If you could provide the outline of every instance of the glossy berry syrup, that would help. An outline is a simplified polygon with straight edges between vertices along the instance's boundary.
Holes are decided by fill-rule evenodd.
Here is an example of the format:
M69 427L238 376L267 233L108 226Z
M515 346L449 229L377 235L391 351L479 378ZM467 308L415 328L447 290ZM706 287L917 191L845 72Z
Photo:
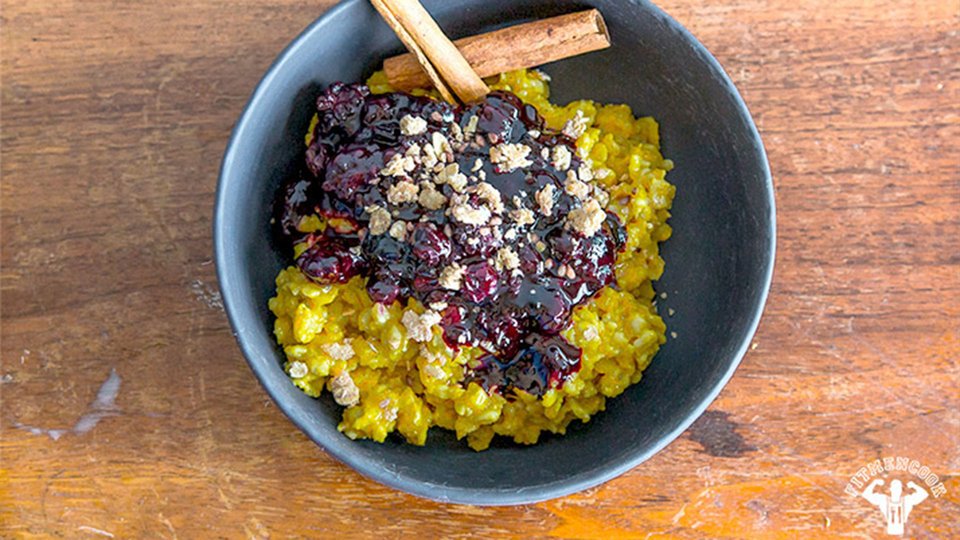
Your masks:
M335 83L317 101L317 119L301 172L285 185L277 223L291 243L307 242L308 247L295 262L308 277L320 283L345 282L355 275L366 276L369 296L381 304L412 297L439 314L446 343L455 348L465 345L480 347L486 352L466 376L488 390L509 396L514 388L537 395L558 386L579 369L581 351L559 335L570 324L572 308L614 281L614 258L625 242L624 229L613 214L600 214L601 228L588 236L567 223L568 213L584 205L587 195L572 196L564 183L582 167L571 137L546 128L536 110L508 92L493 92L482 102L462 107L401 93L371 95L366 86ZM297 226L311 214L320 214L329 225L323 232L302 233ZM522 150L519 160L492 159L491 148ZM418 186L416 195L399 189Z

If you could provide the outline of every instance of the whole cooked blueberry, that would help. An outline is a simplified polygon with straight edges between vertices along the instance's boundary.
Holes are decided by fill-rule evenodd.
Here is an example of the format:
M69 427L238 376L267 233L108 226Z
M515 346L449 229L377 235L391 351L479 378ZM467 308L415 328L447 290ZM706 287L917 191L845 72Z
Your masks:
M428 265L438 265L450 255L451 251L451 243L449 238L432 223L417 223L411 235L412 254Z
M479 303L496 292L498 283L498 277L494 268L488 262L484 261L468 265L464 273L462 287L461 291L466 299L475 303Z
M297 258L296 262L298 267L308 276L321 283L345 282L362 271L366 262L359 256L337 241L324 237L314 243Z

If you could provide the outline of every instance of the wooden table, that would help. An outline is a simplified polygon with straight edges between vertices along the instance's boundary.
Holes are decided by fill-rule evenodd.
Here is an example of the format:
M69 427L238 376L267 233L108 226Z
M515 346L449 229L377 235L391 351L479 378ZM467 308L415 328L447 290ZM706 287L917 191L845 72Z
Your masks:
M323 453L279 413L246 367L222 312L211 256L211 211L219 161L233 123L259 77L288 40L333 3L284 0L141 2L126 0L11 0L2 7L2 363L0 373L0 537L232 538L252 537L525 535L570 538L883 536L884 517L866 501L843 493L849 478L862 466L883 456L906 456L931 468L945 483L946 495L923 502L908 516L907 537L960 538L960 331L960 3L956 0L805 0L664 0L661 4L715 53L744 95L765 140L778 192L779 249L774 287L755 343L733 379L701 421L659 455L613 482L574 496L528 506L493 508L446 505L415 498L368 481Z

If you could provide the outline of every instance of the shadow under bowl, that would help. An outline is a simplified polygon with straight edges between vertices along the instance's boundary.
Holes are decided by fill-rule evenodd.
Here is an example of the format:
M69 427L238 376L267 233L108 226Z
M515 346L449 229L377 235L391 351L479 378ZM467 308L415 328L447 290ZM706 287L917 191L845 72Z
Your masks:
M667 179L678 187L671 220L675 235L661 247L667 270L654 287L668 297L659 301L661 314L671 308L676 315L664 318L673 337L662 347L639 383L608 403L588 424L573 423L565 436L545 436L533 447L496 441L488 451L474 452L446 430L432 429L426 447L417 447L389 438L385 444L351 440L337 431L341 410L328 396L313 400L294 386L282 369L283 354L273 338L273 317L267 308L277 272L291 260L284 247L274 242L269 221L279 184L296 169L317 92L334 81L362 81L388 56L402 51L398 42L367 1L351 0L339 4L316 21L287 47L260 82L235 128L225 153L218 185L214 225L214 243L219 282L229 319L248 363L268 393L292 421L326 451L368 477L398 489L435 500L474 504L521 504L565 495L603 483L640 464L676 438L705 410L731 376L747 348L758 323L772 278L775 243L775 214L772 182L760 137L740 96L715 59L681 26L649 2L516 0L424 1L447 34L457 38L524 21L596 6L604 14L614 46L606 50L546 65L543 69L552 76L552 100L558 104L580 98L631 105L635 114L654 116L660 124L663 154L677 164Z

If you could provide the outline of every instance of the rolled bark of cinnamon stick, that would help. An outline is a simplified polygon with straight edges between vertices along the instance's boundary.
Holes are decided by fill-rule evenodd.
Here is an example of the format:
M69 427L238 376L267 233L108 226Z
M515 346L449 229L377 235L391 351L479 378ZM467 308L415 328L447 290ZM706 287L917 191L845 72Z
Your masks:
M543 19L457 40L453 43L476 73L482 77L494 75L507 71L538 66L550 62L610 47L610 38L601 14L595 8L584 11ZM431 85L431 81L412 54L405 54L384 60L384 70L388 80L396 89L403 91Z
M418 0L371 0L374 5L411 53L410 57L416 68L425 78L428 84L433 83L448 101L453 101L447 93L451 92L466 104L481 99L489 92L489 88L473 70L457 48L447 37Z

